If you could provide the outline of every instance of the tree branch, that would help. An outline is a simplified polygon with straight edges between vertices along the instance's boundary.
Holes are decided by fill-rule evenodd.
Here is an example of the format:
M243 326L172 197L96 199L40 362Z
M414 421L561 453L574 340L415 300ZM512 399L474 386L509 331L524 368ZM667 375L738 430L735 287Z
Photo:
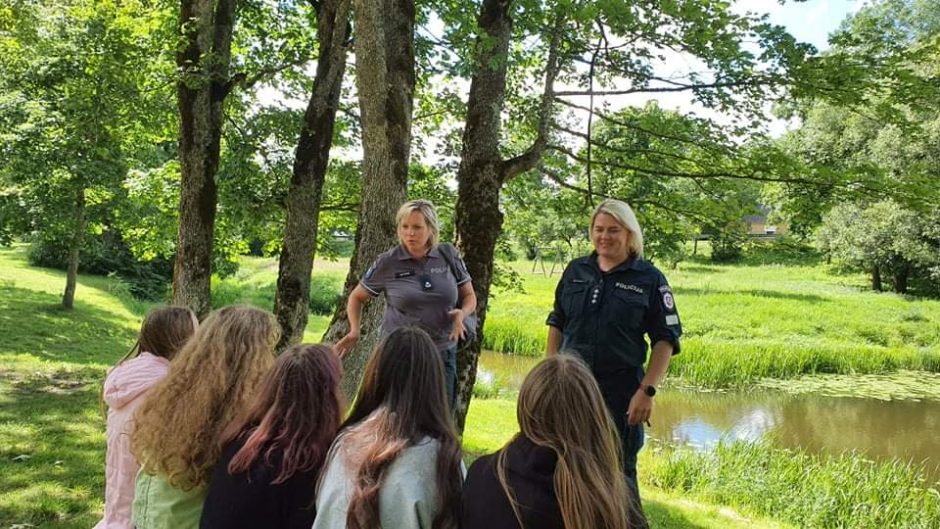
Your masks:
M590 143L596 147L619 153L633 155L638 154L642 154L674 159L675 160L696 163L702 163L702 160L697 160L679 154L660 151L653 149L615 147L591 138ZM552 127L557 130L587 140L588 136L584 133L571 129L557 123L553 123Z
M560 49L561 35L565 20L563 12L559 12L556 16L551 38L546 66L544 89L541 98L537 131L537 136L532 145L522 154L502 162L500 168L500 177L503 183L522 173L531 169L538 163L548 143L549 132L553 100L554 82L561 68Z
M803 178L791 178L758 176L755 172L749 175L726 172L702 173L690 173L666 169L662 170L622 163L600 162L594 161L595 165L633 171L652 176L698 179L699 178L724 178L765 182L793 183L807 185L815 187L833 185L833 182L821 182ZM557 145L549 145L547 148L564 154L574 160L584 163L588 161L565 147ZM849 182L842 185L858 185L865 186L862 182Z
M562 187L585 195L589 197L610 198L623 200L623 197L617 197L601 193L568 183L560 175L548 168L543 166L539 169L542 174ZM627 200L633 207L644 205L651 205L676 214L681 216L685 216L703 222L708 220L708 218L697 213L684 211L664 204L660 202L647 199L637 199Z
M674 85L666 87L640 87L621 90L611 90L563 91L553 92L554 97L573 96L601 96L624 95L643 93L667 93L689 91L695 91L722 88L733 88L749 86L761 86L774 83L764 83L753 81L727 82L721 82L697 84L682 84L677 82L651 77L648 79L662 81Z
M294 60L282 64L261 69L250 76L245 72L240 72L232 76L228 84L228 90L232 90L236 85L243 89L247 89L252 87L262 81L267 80L284 71L293 67L300 66L312 60L317 60L317 57L307 58L303 58L299 57Z
M689 138L667 134L655 131L630 122L615 118L611 116L578 104L572 103L562 99L556 99L557 102L565 106L576 109L589 112L593 112L596 116L605 121L631 130L635 130L655 137L692 145L700 146L700 141L693 138ZM731 149L725 146L715 145L720 149L726 153L732 153Z

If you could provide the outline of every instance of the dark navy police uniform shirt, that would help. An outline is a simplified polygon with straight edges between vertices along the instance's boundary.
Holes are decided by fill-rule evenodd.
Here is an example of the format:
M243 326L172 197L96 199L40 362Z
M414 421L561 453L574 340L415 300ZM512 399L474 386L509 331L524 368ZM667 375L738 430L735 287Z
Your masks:
M378 256L359 284L374 297L384 292L387 304L381 331L385 335L397 328L408 325L417 326L427 331L440 351L456 346L456 342L447 338L452 328L452 319L447 313L454 309L458 300L458 287L471 280L464 263L455 247L447 243L442 243L431 249L425 258L414 259L401 244ZM441 252L446 252L454 266L454 271Z
M648 346L643 334L648 335L650 345L662 340L674 344L673 354L678 354L680 346L681 325L672 292L663 274L654 266L641 258L631 258L605 273L598 266L596 252L588 256L573 260L565 270L556 288L554 307L546 323L559 329L564 333L561 350L575 352L587 363L597 377L630 371L634 372L646 362Z

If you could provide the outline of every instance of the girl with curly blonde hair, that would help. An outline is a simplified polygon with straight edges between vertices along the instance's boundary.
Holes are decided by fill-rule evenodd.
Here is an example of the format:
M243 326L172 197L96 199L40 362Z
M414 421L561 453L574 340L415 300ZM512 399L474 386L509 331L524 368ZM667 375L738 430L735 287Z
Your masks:
M260 309L244 306L231 306L211 313L171 364L169 373L151 392L138 411L131 447L143 467L137 478L132 518L137 529L181 529L198 527L207 484L213 467L220 456L222 433L236 417L248 407L260 383L275 361L274 348L280 333L273 315Z

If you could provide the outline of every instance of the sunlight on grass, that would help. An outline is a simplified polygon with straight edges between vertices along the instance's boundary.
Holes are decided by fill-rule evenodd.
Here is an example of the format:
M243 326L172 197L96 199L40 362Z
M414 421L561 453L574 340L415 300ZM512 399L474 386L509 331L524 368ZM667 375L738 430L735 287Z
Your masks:
M26 266L24 246L0 251L0 526L89 528L98 520L103 502L104 422L98 395L105 370L133 344L142 317L152 304L132 299L120 282L110 278L80 276L75 311L58 309L65 280L63 272ZM756 379L796 377L806 373L876 374L866 378L807 380L808 390L853 386L858 379L876 389L904 369L940 373L940 302L865 291L864 276L834 274L825 265L758 266L685 263L666 273L675 289L686 333L682 354L675 358L670 374L699 385L750 386ZM751 515L763 512L779 517L769 498L760 505L740 499L754 485L728 478L713 479L715 465L730 465L734 457L753 462L765 458L780 458L780 472L788 476L786 452L733 453L732 459L715 461L667 455L648 449L641 452L640 472L647 508L653 527L686 528L789 527ZM487 322L486 345L497 350L542 355L546 331L544 323L558 278L530 273L531 262L512 263L523 277L526 293L496 292ZM463 444L470 457L498 450L517 430L514 401L495 391L496 398L472 400ZM274 259L244 258L240 272L217 283L220 292L271 310L278 263ZM884 479L917 500L903 468L857 473L867 465L861 458L851 466L825 467L820 458L797 460L800 465L813 465L836 492L858 485L851 480ZM313 273L343 283L348 261L316 261ZM311 314L304 340L318 342L331 316ZM908 393L921 393L936 375L906 375ZM868 488L881 501L893 505L886 489ZM758 480L762 478L759 465L740 469ZM830 502L817 488L805 493ZM923 520L922 514L906 513L906 520Z

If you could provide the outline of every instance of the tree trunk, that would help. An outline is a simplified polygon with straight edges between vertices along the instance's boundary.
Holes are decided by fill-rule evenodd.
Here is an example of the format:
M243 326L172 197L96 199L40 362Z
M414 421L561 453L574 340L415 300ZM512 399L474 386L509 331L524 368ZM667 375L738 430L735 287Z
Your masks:
M880 270L877 265L872 268L871 275L872 288L876 291L882 291L882 282Z
M469 94L460 165L458 171L458 195L455 211L457 242L472 279L477 299L477 313L482 331L487 313L496 241L502 228L503 216L498 207L500 189L502 185L501 156L499 151L500 121L505 97L508 49L512 33L511 5L499 0L484 0L478 20L479 32L476 43L477 56ZM461 344L457 359L457 421L459 431L463 430L475 380L483 333L478 331L476 340Z
M414 35L415 15L414 0L355 0L357 86L359 95L363 149L361 206L359 211L355 250L345 284L344 295L324 337L324 341L335 342L347 333L349 328L345 307L346 299L368 267L378 255L396 243L395 213L406 198L407 176L410 152L412 111L415 83ZM384 300L374 299L366 306L361 321L361 337L357 346L345 358L343 390L347 397L354 395L369 353L374 345L384 306Z
M907 293L910 268L906 265L897 269L893 276L893 287L895 292L902 294Z
M481 329L487 314L496 242L502 228L503 216L499 209L499 196L502 185L515 176L534 167L538 162L547 144L547 133L554 79L559 70L558 44L564 20L559 14L552 31L539 119L537 138L528 150L515 158L503 160L499 152L500 122L506 89L507 57L512 32L511 3L505 0L484 0L478 22L480 34L477 38L475 68L471 83L458 179L458 197L455 214L458 244L472 278L477 298L477 308ZM457 361L457 425L463 430L475 380L483 333L478 331L476 341L460 345Z
M319 59L311 97L307 107L296 153L290 189L287 198L287 216L280 259L274 310L283 331L278 349L282 350L291 344L301 341L308 317L311 273L316 250L318 218L323 186L328 166L336 114L346 65L348 16L350 0L324 0L317 10L318 18Z
M84 188L79 188L76 198L76 223L74 232L69 245L69 255L67 269L66 285L62 301L62 305L64 309L72 310L74 304L74 298L77 285L77 281L78 269L80 261L80 251L84 237L84 232L86 223L85 216L85 192Z
M214 226L217 198L215 176L218 166L225 98L230 91L229 69L234 18L234 0L182 0L179 30L183 44L177 54L177 65L181 73L176 87L180 120L180 137L181 187L179 228L173 282L173 303L190 308L202 318L210 311L210 284Z

